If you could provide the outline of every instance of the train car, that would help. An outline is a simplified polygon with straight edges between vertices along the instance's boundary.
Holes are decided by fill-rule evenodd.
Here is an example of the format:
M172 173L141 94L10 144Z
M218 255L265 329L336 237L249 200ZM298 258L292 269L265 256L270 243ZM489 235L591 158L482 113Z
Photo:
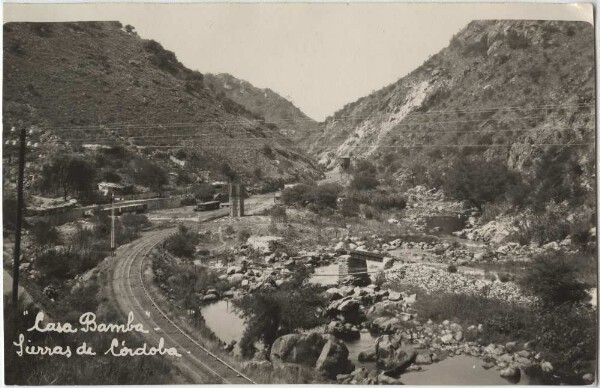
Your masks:
M138 204L118 206L116 203L115 205L114 215L119 216L128 213L134 213L138 214L143 213L147 211L147 204ZM111 207L107 207L102 210L105 214L111 215L112 211Z
M208 202L200 203L196 205L194 211L201 211L216 210L220 208L220 202L218 201L210 201Z

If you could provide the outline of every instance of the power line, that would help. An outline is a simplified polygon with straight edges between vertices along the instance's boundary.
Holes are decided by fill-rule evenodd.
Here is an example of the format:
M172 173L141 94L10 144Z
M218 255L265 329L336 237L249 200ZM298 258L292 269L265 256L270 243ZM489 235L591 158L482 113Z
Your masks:
M244 119L203 121L201 123L193 122L165 123L134 124L126 123L117 123L82 126L65 127L59 126L52 127L46 126L41 126L37 128L57 131L82 130L102 130L132 128L143 128L153 126L159 126L163 128L170 128L180 126L191 126L201 124L212 124L216 125L223 124L263 124L259 121L248 118L242 118ZM544 110L545 109L567 107L594 107L596 104L563 104L561 105L549 105L532 107L528 108L524 107L499 107L477 110L462 110L434 111L419 113L411 113L405 116L403 120L414 117L424 116L434 114L476 113L496 111ZM331 121L352 120L364 118L389 117L394 113L388 113L386 114L352 115L341 116L337 118L333 118ZM308 119L297 118L299 119L278 119L269 121L269 123L274 122L289 122L308 121ZM546 116L537 116L532 118L548 117ZM490 119L481 119L481 121L492 120ZM455 121L458 122L469 122L467 121ZM418 122L412 124L418 124Z
M133 136L119 135L119 137L88 138L71 138L61 139L59 140L65 142L78 141L107 141L139 139L166 138L201 139L207 140L214 139L223 139L224 135L214 136L214 133L193 133L188 135L179 135L175 134L163 135ZM576 130L590 128L588 127L579 127L575 128L571 127L554 128L540 127L534 128L526 128L495 130L459 130L427 131L405 130L400 133L405 134L409 134L413 133L420 134L449 133L492 133L515 132L523 132L545 130L559 131L562 130ZM321 136L313 135L299 137L290 136L284 137L255 137L241 136L235 137L235 140L286 140L303 139L318 138ZM332 139L343 137L348 139L353 135L342 134L338 134L333 136L327 138Z

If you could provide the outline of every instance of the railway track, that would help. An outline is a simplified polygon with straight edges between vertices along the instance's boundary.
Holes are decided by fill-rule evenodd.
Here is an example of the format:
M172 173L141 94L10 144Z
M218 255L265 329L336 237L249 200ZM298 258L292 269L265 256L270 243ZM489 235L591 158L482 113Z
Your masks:
M117 250L117 256L112 277L113 296L120 310L126 315L131 311L134 315L136 322L141 322L150 333L142 334L155 344L163 337L166 347L174 347L182 354L182 358L173 358L174 363L195 383L256 384L253 380L201 344L191 336L162 310L144 282L144 263L147 256L155 246L164 241L175 232L176 228L172 228L150 232L139 239ZM265 198L258 197L249 203L249 214L258 212L272 206L270 196L262 196ZM228 215L229 211L221 209L203 214L200 221L206 222Z
M165 347L175 347L183 356L179 359L173 358L176 365L196 383L254 384L254 381L205 347L189 335L176 323L171 320L152 297L144 282L143 275L145 258L153 248L174 233L176 229L172 228L153 232L147 234L133 243L119 250L117 254L117 262L113 274L113 288L115 297L121 311L127 314L133 312L136 322L142 322L149 333L142 335L151 340L153 344L157 344L161 337L165 339Z

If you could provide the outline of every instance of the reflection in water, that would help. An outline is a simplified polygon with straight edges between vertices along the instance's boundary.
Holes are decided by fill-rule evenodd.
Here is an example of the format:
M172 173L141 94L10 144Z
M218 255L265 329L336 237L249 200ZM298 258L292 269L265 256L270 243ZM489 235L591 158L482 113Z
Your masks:
M401 376L401 380L404 384L411 385L502 385L515 384L501 377L498 370L494 368L487 370L481 367L485 363L481 359L469 356L459 355L434 364L422 366L423 370L418 372L412 372L406 373ZM522 372L520 381L516 384L526 385L531 383L527 375Z
M206 326L222 341L226 343L230 343L233 340L237 341L234 350L235 355L240 353L239 344L244 332L245 324L244 320L236 313L231 302L227 300L222 300L206 306L201 309L201 313L205 321Z

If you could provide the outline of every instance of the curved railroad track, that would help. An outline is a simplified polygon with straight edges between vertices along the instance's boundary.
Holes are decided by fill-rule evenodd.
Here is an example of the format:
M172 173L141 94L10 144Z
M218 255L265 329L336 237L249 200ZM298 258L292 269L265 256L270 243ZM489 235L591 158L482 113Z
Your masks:
M126 315L131 311L134 315L136 322L141 322L150 333L141 334L153 344L157 344L161 337L165 339L165 347L176 347L182 358L172 358L175 364L195 383L255 384L255 382L199 343L167 316L150 294L143 278L144 262L146 257L154 247L162 242L177 230L173 228L162 230L150 232L139 239L118 250L112 281L114 296L120 310Z

